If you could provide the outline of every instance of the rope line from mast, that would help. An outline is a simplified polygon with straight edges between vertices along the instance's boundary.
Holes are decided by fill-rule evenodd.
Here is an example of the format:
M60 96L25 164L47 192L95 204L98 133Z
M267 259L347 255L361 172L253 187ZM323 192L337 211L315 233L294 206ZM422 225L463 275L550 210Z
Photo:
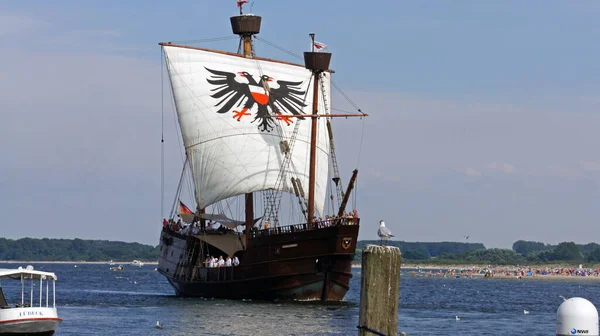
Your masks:
M192 44L196 43L215 42L236 39L239 37L233 36L225 36L223 37L219 37L203 39L193 40L185 40L173 41L169 41L169 43L178 44Z
M356 103L354 103L346 93L332 80L331 79L331 83L334 87L350 104L360 113L365 114L359 107Z
M185 166L186 162L190 165L190 174L193 174L193 169L191 161L188 162L189 157L188 158L188 153L183 143L183 135L181 131L180 127L177 126L178 122L177 110L174 99L174 94L171 100L174 122L174 126L176 133L176 137L180 148L184 148L185 157L181 151L179 151L180 157ZM188 190L190 198L195 198L193 194L195 193L195 186L193 180L193 176L191 182L187 175L183 177L186 181L188 186ZM176 198L180 198L181 190L179 189L176 194ZM189 156L193 156L191 152L190 152ZM171 86L173 84L169 82Z
M260 41L278 50L288 54L298 59L303 60L303 57L289 50L277 45L276 44L259 37L256 37L256 40ZM330 80L331 83L338 92L359 112L364 114L357 104L353 102L347 94L331 79ZM341 111L343 110L338 110Z
M185 168L186 162L190 165L190 169L189 173L191 176L192 172L191 161L188 161L188 154L183 143L183 135L181 132L180 127L178 127L178 118L176 106L174 99L174 95L172 93L171 106L173 113L174 126L177 140L179 148L184 148L185 156L180 150L179 154ZM189 195L191 199L195 199L194 195L195 191L195 186L193 182L193 177L191 178L186 175L182 174L180 185L184 179L187 183ZM162 68L163 56L168 70L168 60L164 54L164 50L165 49L161 48L161 70ZM179 199L181 194L182 188L179 186L175 195L175 200ZM172 84L169 76L169 88L173 93ZM170 218L173 218L173 209L170 214ZM162 69L161 72L161 80L162 82L163 74ZM164 102L164 94L161 98ZM163 160L163 166L164 164L164 158Z
M183 165L183 167L178 185L176 193L176 197L174 199L169 216L169 218L173 218L174 217L174 213L177 206L178 197L181 191L182 185L183 182L186 169L187 159L186 160Z
M288 167L293 177L298 178L298 170L292 159L292 155L297 135L299 131L300 121L298 120L293 130L288 142L289 149L284 155L284 160L281 166L275 185L276 189L272 191L272 197L274 197L274 207L272 211L273 216L278 220L280 209L281 201L283 193L281 189L281 184L283 181L287 181L287 174L286 174ZM298 195L300 206L301 204L301 210L306 218L306 212L303 206L306 207L306 200L304 200ZM303 103L305 103L308 96L308 88L303 96ZM308 80L309 84L312 80L312 73ZM279 122L283 124L283 121ZM282 136L283 139L286 139Z
M303 60L303 57L289 50L279 46L262 38L258 37L256 37L256 40L260 41L272 47L290 55L298 59Z
M278 226L280 208L282 196L283 195L282 186L283 181L287 181L287 171L291 170L292 175L298 176L298 172L292 159L293 150L297 134L299 130L300 121L297 121L290 137L288 138L283 126L284 121L282 120L277 123L277 118L275 121L276 125L275 129L279 137L284 141L289 140L288 144L289 148L287 152L284 155L284 159L280 167L280 170L277 176L274 189L265 190L263 193L263 203L264 207L263 212L263 216L266 220L270 220L274 226ZM262 77L264 73L259 60L256 60L256 66L260 76ZM267 82L263 82L264 89L269 92L270 88ZM277 113L277 108L274 104L271 106L272 113ZM303 98L303 102L306 102L308 95L308 89ZM254 46L252 43L252 54L254 57ZM312 72L308 82L309 84L312 79ZM302 207L302 200L300 200L301 205ZM301 211L305 214L305 211Z
M161 74L161 202L160 206L161 212L161 218L164 218L164 80L163 57L163 48L160 48L160 56L161 64L160 68Z

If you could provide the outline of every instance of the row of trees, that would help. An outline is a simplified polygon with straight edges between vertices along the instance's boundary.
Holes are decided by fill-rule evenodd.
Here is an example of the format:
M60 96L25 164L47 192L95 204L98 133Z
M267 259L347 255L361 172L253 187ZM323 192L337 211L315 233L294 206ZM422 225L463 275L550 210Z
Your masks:
M393 241L388 241L386 245L398 247L402 252L402 258L405 260L434 260L441 255L456 255L470 251L485 250L485 246L480 243L441 242L415 242ZM361 259L361 252L364 246L369 244L376 245L380 244L380 240L362 240L357 242L356 254L354 260L355 263L360 263Z
M135 243L131 243L101 240L61 239L50 239L46 238L42 239L26 238L15 240L0 238L0 260L65 261L105 261L109 260L120 261L130 261L135 259L146 261L156 261L158 254L157 248L152 246Z
M583 245L579 245L572 242L564 242L557 245L552 245L536 242L520 240L514 243L512 249L486 249L484 245L479 243L437 242L415 242L389 241L387 245L399 247L402 252L403 260L439 264L462 263L501 264L575 262L600 263L600 245L594 243ZM15 240L0 238L0 260L72 261L104 261L108 260L121 261L141 260L145 261L156 260L158 255L157 247L142 244L100 240L64 239L42 239L26 238ZM360 263L362 248L368 244L379 244L379 241L365 240L357 242L355 261Z
M572 242L564 242L557 245L553 245L537 242L520 240L514 243L512 249L501 249L495 248L487 249L481 244L451 242L435 243L410 243L398 241L389 242L388 245L400 247L404 261L417 261L422 263L441 264L471 263L480 264L535 264L565 262L578 263L600 263L600 245L594 243L579 245ZM360 262L362 247L367 244L379 244L379 241L358 241L357 246L357 254L354 262Z

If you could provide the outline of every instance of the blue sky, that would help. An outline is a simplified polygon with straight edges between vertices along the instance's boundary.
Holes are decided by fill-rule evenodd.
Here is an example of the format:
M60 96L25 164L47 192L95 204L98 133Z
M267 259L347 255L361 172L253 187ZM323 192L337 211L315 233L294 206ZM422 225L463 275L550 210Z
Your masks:
M399 239L410 241L460 241L464 235L489 247L508 247L519 238L550 243L595 241L600 213L600 135L600 45L600 4L596 1L444 1L380 1L372 3L340 1L256 1L252 11L264 17L260 37L299 54L306 48L310 31L333 52L334 79L370 117L336 124L337 144L345 144L339 155L346 177L356 165L360 131L365 133L359 164L358 208L363 220L360 239L374 239L377 221L383 218ZM0 4L0 99L2 103L0 129L0 191L0 208L4 222L0 236L15 238L30 236L123 240L154 244L158 242L160 190L161 71L159 41L195 40L231 36L228 17L236 14L235 1L101 1L5 1ZM168 104L166 121L167 161L167 199L170 203L181 161L172 113ZM257 52L262 56L298 61L258 41ZM235 51L236 39L200 45ZM340 109L351 109L339 96L334 102Z

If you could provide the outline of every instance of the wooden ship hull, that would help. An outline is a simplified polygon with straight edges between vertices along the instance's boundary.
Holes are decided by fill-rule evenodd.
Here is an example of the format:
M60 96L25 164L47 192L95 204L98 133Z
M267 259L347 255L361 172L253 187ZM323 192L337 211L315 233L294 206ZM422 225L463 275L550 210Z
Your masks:
M213 246L207 245L202 234L185 236L164 228L161 234L158 271L166 277L179 296L234 299L277 300L312 300L339 301L343 299L349 288L349 283L352 276L351 269L359 230L358 219L352 219L350 224L341 220L337 220L329 226L324 226L302 224L255 231L249 237L246 249L235 253L241 261L239 266L208 268L203 262L207 253L216 254L221 252ZM232 239L244 240L244 236L231 233Z

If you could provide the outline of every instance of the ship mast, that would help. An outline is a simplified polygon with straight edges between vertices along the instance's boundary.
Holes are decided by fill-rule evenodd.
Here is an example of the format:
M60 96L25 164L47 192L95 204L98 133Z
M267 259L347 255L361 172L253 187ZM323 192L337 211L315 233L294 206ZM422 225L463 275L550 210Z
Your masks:
M313 87L313 100L311 124L310 162L309 167L309 187L307 219L310 226L313 222L314 216L315 189L316 159L317 126L318 106L319 76L324 72L328 70L331 58L331 53L325 52L315 52L314 49L315 44L314 39L314 33L311 33L312 47L310 52L304 52L305 67L313 73L314 82Z
M243 55L248 58L252 58L253 56L252 35L260 33L261 18L260 16L250 15L243 15L242 7L243 3L237 2L240 9L240 15L231 17L230 20L233 33L240 36L240 43L243 47ZM251 229L254 225L254 202L253 193L245 193L245 225L246 247L249 239Z

